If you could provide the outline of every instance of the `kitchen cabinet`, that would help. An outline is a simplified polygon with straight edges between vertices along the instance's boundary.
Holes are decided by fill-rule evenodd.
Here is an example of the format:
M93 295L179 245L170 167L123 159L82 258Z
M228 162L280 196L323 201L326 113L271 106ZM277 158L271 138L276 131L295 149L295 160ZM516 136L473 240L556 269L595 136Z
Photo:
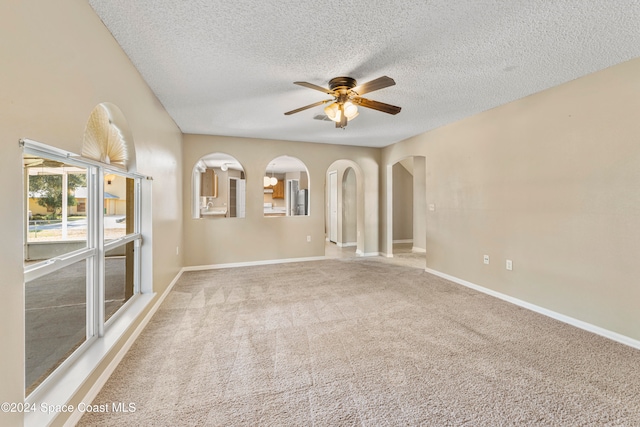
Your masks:
M275 186L273 186L273 191L272 198L275 199L284 199L284 182L283 180L279 180Z
M205 172L201 174L201 196L208 197L217 197L218 193L218 177L215 173L213 169L207 168Z

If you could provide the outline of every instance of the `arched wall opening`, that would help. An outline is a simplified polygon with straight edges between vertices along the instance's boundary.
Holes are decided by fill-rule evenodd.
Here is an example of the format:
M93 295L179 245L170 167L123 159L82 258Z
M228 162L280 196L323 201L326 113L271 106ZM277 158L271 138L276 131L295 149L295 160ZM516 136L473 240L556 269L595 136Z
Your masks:
M282 155L271 160L266 166L263 177L264 197L263 195L264 217L310 216L311 184L309 170L304 162L297 157Z
M386 234L386 246L384 250L384 255L391 258L394 253L394 243L405 250L410 247L410 253L426 253L426 224L425 220L427 208L426 199L426 156L408 156L389 163L386 172L387 179Z
M335 244L338 248L355 247L355 255L364 255L364 186L362 170L358 164L350 160L341 159L334 162L328 167L326 175L326 186L325 198L326 202L325 217L325 228L326 240L331 244Z
M246 208L246 179L244 167L235 157L225 153L215 152L201 157L195 164L192 170L191 183L191 219L245 218Z

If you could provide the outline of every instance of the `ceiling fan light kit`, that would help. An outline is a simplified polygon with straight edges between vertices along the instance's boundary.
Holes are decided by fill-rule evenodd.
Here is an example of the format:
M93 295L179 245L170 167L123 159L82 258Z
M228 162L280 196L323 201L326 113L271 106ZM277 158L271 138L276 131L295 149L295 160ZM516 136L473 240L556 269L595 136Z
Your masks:
M324 111L328 118L336 123L336 128L345 128L348 122L359 115L358 106L372 109L394 115L401 111L401 107L399 107L360 97L363 94L395 85L395 81L387 76L383 76L358 86L356 80L350 77L338 77L334 78L329 81L329 89L306 82L293 82L295 84L323 92L334 97L331 99L321 101L284 113L286 115L291 115L310 108L329 103L324 109Z

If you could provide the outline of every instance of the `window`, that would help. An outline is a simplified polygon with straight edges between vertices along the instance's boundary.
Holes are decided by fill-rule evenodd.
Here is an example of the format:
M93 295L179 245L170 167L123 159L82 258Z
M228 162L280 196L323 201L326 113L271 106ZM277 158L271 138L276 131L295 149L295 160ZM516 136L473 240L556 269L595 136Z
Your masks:
M76 357L92 342L102 336L108 322L124 304L140 292L140 250L141 244L140 223L141 177L101 163L73 156L69 153L32 142L24 142L23 165L24 176L25 238L24 262L25 282L25 344L26 348L25 379L27 396L62 365Z
M138 253L135 249L135 245L140 242L139 237L139 224L136 216L139 188L139 184L136 180L112 171L106 171L104 178L104 196L103 223L105 247L104 265L105 277L104 285L105 293L104 304L105 322L109 319L117 310L137 292L136 269L139 262Z

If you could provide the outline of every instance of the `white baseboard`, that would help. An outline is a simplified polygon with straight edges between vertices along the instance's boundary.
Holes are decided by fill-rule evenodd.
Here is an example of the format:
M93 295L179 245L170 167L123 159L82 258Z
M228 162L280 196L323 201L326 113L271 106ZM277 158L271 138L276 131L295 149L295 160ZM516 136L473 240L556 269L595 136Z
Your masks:
M365 253L356 251L356 255L357 255L361 257L373 257L380 256L380 254L379 252L375 252Z
M197 271L215 269L243 267L276 264L298 262L315 261L328 259L324 256L318 256L316 257L292 258L285 259L263 260L245 262L231 263L218 264L184 267L182 271Z
M391 254L384 252L380 252L379 255L387 258L393 258L393 254L391 252Z
M412 252L415 253L426 253L426 249L413 246L412 248Z
M425 271L453 282L489 295L503 300L546 316L562 322L601 336L640 350L640 341L586 322L565 315L507 295L441 272L425 267Z
M357 246L357 242L348 242L344 243L338 242L336 243L338 247L350 247Z
M379 252L371 252L367 253L363 252L360 250L356 250L356 255L360 257L374 257L379 256L382 254Z
M85 395L79 401L89 404L95 399L111 375L115 370L133 344L142 332L183 273L185 269L181 269L146 315L128 339ZM63 425L71 427L76 425L82 417L84 413L76 409Z
M404 243L413 243L413 239L401 239L399 240L394 240L391 242L395 244Z

